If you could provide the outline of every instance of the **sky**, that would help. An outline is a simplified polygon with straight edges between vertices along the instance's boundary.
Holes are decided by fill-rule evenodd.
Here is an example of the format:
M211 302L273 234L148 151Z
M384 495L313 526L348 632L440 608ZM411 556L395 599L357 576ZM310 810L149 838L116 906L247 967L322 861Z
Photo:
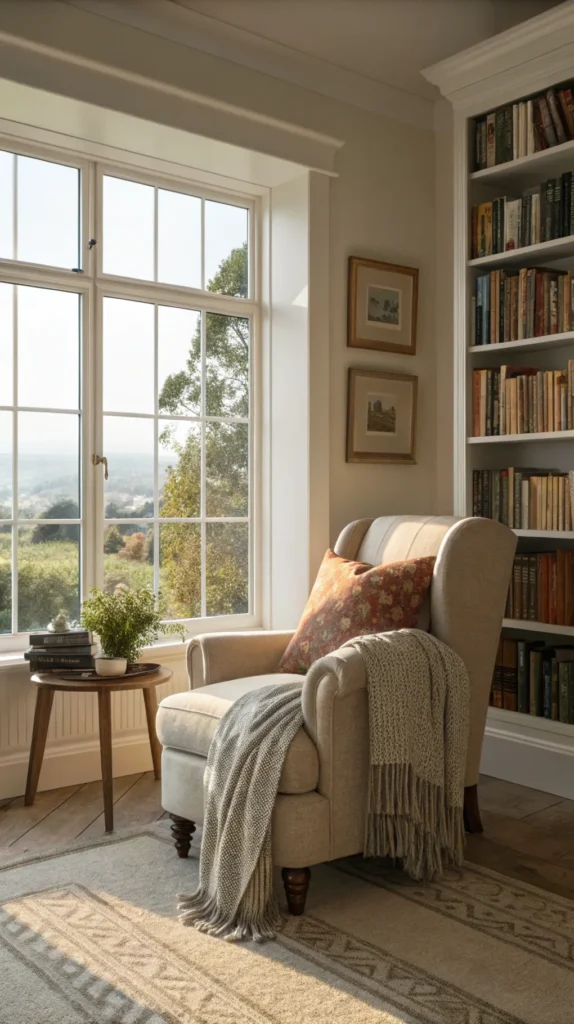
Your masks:
M22 260L70 269L78 265L79 170L20 155L16 161L17 190L15 194L14 156L0 151L0 258ZM79 407L80 300L77 294L18 285L18 405L70 411ZM154 307L150 303L104 298L104 358L103 395L104 411L154 413ZM148 185L104 176L103 201L103 238L97 242L103 251L103 272L154 280L154 189ZM201 288L202 243L200 199L158 188L157 277L163 283ZM19 445L22 455L59 453L71 456L77 451L77 417L66 413L27 413L19 414ZM206 200L204 249L205 283L211 279L231 250L247 240L247 209ZM158 317L158 389L168 375L183 368L199 315L193 311L160 307ZM0 282L0 406L12 404L14 335L13 312L14 286ZM106 452L149 453L151 421L114 417L105 427ZM11 453L11 414L0 411L0 455Z

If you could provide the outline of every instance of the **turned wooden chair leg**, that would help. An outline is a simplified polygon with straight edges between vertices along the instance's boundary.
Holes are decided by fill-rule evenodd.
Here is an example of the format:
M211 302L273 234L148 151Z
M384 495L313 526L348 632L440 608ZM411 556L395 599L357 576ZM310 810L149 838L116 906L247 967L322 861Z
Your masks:
M309 868L294 869L286 868L282 868L282 875L289 913L296 916L302 915L304 911L311 873Z
M179 816L170 813L169 817L172 821L171 830L175 843L177 853L180 858L186 858L189 852L193 834L196 829L195 823Z
M465 831L472 834L482 833L483 831L478 801L478 790L477 785L465 787L464 794L464 806L463 810Z

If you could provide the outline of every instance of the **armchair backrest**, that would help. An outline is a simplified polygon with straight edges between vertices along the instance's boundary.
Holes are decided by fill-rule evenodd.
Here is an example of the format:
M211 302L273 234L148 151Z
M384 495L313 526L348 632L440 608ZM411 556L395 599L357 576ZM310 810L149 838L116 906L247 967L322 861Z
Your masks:
M470 726L465 785L474 785L478 780L481 751L496 653L516 545L516 537L510 529L495 521L481 518L460 518L448 516L416 516L410 515L358 520L344 528L334 549L341 556L373 564L384 564L405 559L435 555L437 559L430 591L430 632L461 655L469 673L471 686Z

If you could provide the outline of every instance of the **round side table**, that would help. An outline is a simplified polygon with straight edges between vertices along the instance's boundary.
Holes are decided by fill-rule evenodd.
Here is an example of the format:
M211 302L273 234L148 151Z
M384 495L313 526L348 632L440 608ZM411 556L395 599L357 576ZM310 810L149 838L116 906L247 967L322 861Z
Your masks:
M145 676L89 680L72 680L61 678L51 673L36 673L31 676L31 682L38 687L24 803L28 805L34 804L44 753L54 694L57 691L98 693L99 728L105 831L113 831L113 782L112 759L111 693L116 691L141 689L143 695L155 778L159 780L161 776L161 748L155 730L155 718L157 709L156 686L168 681L172 675L172 670L161 667L156 671Z

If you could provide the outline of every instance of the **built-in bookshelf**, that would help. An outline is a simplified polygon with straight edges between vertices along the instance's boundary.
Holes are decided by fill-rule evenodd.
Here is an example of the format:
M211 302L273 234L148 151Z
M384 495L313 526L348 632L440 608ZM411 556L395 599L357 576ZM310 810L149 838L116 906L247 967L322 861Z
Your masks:
M517 536L517 553L531 568L530 582L524 577L524 607L509 604L501 632L509 650L561 648L574 643L574 479L567 476L574 468L574 5L564 5L428 69L423 75L440 89L453 106L454 336L454 513L465 517L478 513L505 521ZM574 799L574 723L511 710L512 703L498 701L489 711L481 769L487 773ZM547 575L559 560L564 587L564 565L572 575L560 608L541 608L533 566L537 558ZM525 479L536 478L523 500L538 503L537 510L518 514L502 488L509 466ZM482 505L476 481L488 478L495 486ZM548 476L560 481L544 491L544 517L537 487Z

